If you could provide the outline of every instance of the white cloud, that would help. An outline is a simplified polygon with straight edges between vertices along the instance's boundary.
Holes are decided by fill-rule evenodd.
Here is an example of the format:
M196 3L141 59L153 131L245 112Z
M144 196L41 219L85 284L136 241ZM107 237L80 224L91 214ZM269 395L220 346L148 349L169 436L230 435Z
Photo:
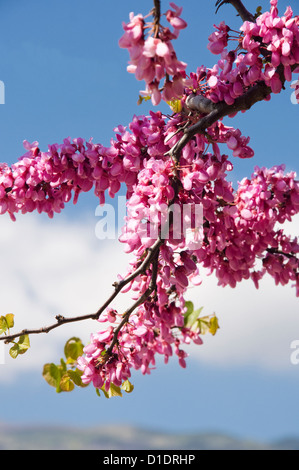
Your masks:
M0 272L0 315L11 312L15 314L15 332L27 328L38 328L55 323L55 315L59 314L70 317L96 312L113 290L112 284L117 278L117 273L125 274L129 256L123 253L123 246L111 240L99 241L95 236L95 225L98 220L87 220L81 219L77 222L57 218L50 221L44 218L29 214L13 223L3 216L0 221L0 252L2 268ZM40 367L43 362L59 360L65 340L74 335L79 336L86 342L90 333L101 326L94 321L88 321L61 326L50 333L31 336L32 349L25 355L13 360L5 353L6 365L1 367L0 379L10 378L16 371L25 367L32 368ZM115 305L125 305L124 296L120 296Z
M15 314L15 331L25 328L39 328L53 323L57 314L72 316L95 312L113 290L112 284L116 279L117 273L125 274L130 257L123 252L123 245L113 240L98 241L95 235L96 219L70 221L59 217L50 220L31 214L20 218L14 223L2 216L0 223L0 253L1 259L0 282L0 316L10 312ZM204 336L204 345L189 348L192 357L206 364L229 366L257 366L280 371L288 370L290 366L291 342L299 338L299 311L294 289L290 287L275 287L272 279L265 279L261 284L260 290L256 290L251 282L244 282L235 289L218 287L214 277L206 277L201 286L190 290L187 296L198 307L203 305L205 314L216 312L221 328L215 337ZM45 362L58 361L62 354L65 340L74 335L88 342L89 334L101 326L92 321L61 326L48 334L35 335L31 337L32 348L25 355L14 360L5 352L5 365L0 365L0 380L12 380L21 369L40 369ZM129 298L121 293L114 305L122 310L130 303ZM298 233L299 217L291 226L293 233Z

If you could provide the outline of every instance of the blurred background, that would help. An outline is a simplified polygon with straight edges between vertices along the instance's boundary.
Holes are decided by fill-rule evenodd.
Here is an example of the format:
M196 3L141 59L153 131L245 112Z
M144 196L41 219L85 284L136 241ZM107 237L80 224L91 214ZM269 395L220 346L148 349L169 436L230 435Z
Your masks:
M59 362L66 339L78 335L85 343L97 326L93 321L61 327L48 334L31 337L31 350L15 360L0 346L0 399L1 403L0 432L0 447L38 446L37 434L33 433L31 442L14 440L17 431L39 429L38 436L49 430L45 442L51 445L50 430L57 429L77 430L79 434L92 429L102 433L97 445L108 448L118 445L122 448L147 445L159 448L175 446L175 435L181 436L178 446L199 445L199 440L186 441L193 436L210 436L216 449L226 445L214 436L227 436L235 442L251 441L263 446L285 439L299 440L299 366L291 363L291 343L299 338L299 315L298 300L292 287L276 287L272 278L264 279L258 291L251 282L244 282L235 289L218 287L215 278L201 273L205 280L201 286L190 290L188 297L208 315L215 312L219 319L220 329L214 337L205 337L203 346L190 347L186 370L181 369L174 357L167 366L158 361L150 376L133 373L134 392L121 398L99 398L92 387L67 394L56 394L41 377L44 362ZM108 146L117 125L127 125L135 114L148 114L152 104L137 105L138 95L145 85L126 72L128 53L117 46L122 33L122 22L128 22L130 12L147 14L152 7L152 1L52 0L0 0L0 78L5 86L5 104L0 106L0 161L12 164L24 153L23 140L38 141L41 149L46 152L49 144L60 143L68 136L94 140ZM124 273L130 258L116 240L100 240L95 236L97 199L92 193L82 194L76 207L71 203L52 220L37 214L18 215L14 224L6 214L0 218L0 315L15 313L15 331L51 324L56 314L72 316L96 311L112 290L112 285L118 273ZM232 159L234 170L230 177L234 184L252 173L255 165L268 167L285 162L287 170L298 170L298 106L291 103L292 90L287 86L283 93L232 120L226 117L225 123L241 129L243 135L249 135L256 156L249 160ZM214 25L223 20L236 30L242 25L233 8L225 4L215 16L214 2L189 0L180 2L188 28L182 32L175 45L178 58L188 63L187 73L204 64L211 68L218 59L205 48ZM298 15L298 1L279 0L280 14L290 4ZM298 235L299 217L286 227L289 234ZM128 299L122 294L114 306L124 308ZM258 5L250 1L247 5L253 12ZM169 3L162 1L162 12L167 10ZM168 114L169 107L162 105L159 109ZM73 447L80 446L73 437ZM106 200L116 207L118 202ZM103 441L108 434L112 440ZM265 0L263 10L269 7Z

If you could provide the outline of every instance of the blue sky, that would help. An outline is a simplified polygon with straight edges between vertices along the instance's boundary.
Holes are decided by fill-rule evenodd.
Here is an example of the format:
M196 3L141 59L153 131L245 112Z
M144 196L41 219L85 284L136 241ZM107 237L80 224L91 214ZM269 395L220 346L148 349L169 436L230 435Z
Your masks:
M259 292L246 283L234 290L218 288L214 279L206 279L206 285L190 292L190 298L209 313L215 310L221 321L221 331L213 338L207 338L204 345L191 351L187 369L181 370L174 359L168 366L161 365L149 376L134 375L135 393L120 399L107 401L97 397L92 389L59 396L42 381L41 373L43 362L59 360L65 340L74 334L88 339L88 333L95 328L94 324L65 327L46 336L33 339L31 351L14 363L6 354L6 364L0 366L0 403L10 403L1 412L1 422L88 425L112 423L134 424L149 428L183 432L214 430L262 439L271 439L290 434L299 436L299 366L290 365L290 342L299 338L299 304L291 287L276 288L271 280L265 280ZM127 22L130 11L146 13L152 8L151 0L105 2L90 0L5 1L0 0L0 79L5 83L5 105L0 105L0 160L11 164L24 153L22 142L38 140L42 149L69 136L90 139L108 146L114 127L128 124L134 114L148 114L151 104L137 105L138 94L144 85L126 72L128 52L118 48L118 40L122 33L122 21ZM71 204L51 221L44 216L19 216L14 224L4 215L0 221L0 253L2 264L0 279L0 314L13 311L21 328L49 324L56 313L68 315L95 311L110 291L110 287L118 272L125 268L128 258L119 246L97 240L95 234L97 200L91 193L82 195L76 207ZM299 107L291 104L289 87L268 103L259 103L250 111L226 122L241 129L243 135L250 135L256 157L247 161L234 159L233 182L251 174L255 165L268 166L285 163L288 169L298 171L298 119ZM215 17L213 1L204 3L204 8L195 0L181 1L189 28L181 33L176 45L178 57L188 63L188 73L203 64L212 66L217 59L205 48L213 24L225 19L228 24L237 29L240 23L232 7L224 6ZM289 3L298 15L298 2L280 0L279 5L281 13ZM297 218L290 231L297 235L299 223ZM162 1L162 11L167 10L168 3Z

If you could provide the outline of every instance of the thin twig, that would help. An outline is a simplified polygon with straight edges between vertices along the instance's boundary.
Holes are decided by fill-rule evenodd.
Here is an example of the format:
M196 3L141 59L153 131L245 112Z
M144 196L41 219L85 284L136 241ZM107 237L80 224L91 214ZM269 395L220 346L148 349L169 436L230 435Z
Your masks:
M152 272L150 284L146 290L141 296L123 315L123 319L116 329L115 329L111 344L107 350L106 354L107 358L111 355L114 347L118 340L118 335L121 330L126 323L128 323L130 317L134 310L145 302L152 293L156 288L156 282L158 270L158 265L159 249L155 252L155 256L152 262Z

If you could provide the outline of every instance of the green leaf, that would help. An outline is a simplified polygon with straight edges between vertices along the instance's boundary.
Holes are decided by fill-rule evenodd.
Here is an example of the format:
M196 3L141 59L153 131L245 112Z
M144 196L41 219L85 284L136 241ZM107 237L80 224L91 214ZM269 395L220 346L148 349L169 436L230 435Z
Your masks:
M11 314L6 314L6 316L5 317L8 328L8 329L13 328L14 324L14 314L10 313Z
M73 390L75 386L74 383L69 376L67 372L65 375L63 375L60 381L59 385L61 389L61 391L65 392L69 392Z
M44 366L42 375L49 385L56 388L58 379L60 380L61 374L57 366L53 363L48 363L44 365Z
M256 9L256 13L255 13L254 17L255 21L262 13L262 6L258 6Z
M59 367L62 373L65 373L67 370L67 365L63 358L61 358L60 361L60 365Z
M127 393L131 393L134 389L134 385L129 382L131 381L127 380L125 381L124 381L121 387L121 390L123 390Z
M122 397L122 393L120 387L116 386L112 383L111 384L108 392L109 398L112 397L118 396Z
M190 301L186 301L185 304L185 306L187 309L185 316L186 314L187 316L191 314L193 312L194 308L194 304Z
M122 397L122 390L126 392L126 393L130 393L133 391L134 387L130 382L131 381L128 380L124 381L121 387L115 386L112 382L108 391L108 393L105 389L105 385L102 386L101 389L96 388L96 392L99 397L101 396L101 392L103 392L105 397L108 399L112 397L116 397L117 396Z
M185 304L185 306L187 309L184 315L184 325L185 327L188 321L189 316L193 313L194 309L194 306L192 302L190 301L186 301Z
M14 359L18 356L19 352L19 345L17 343L13 343L15 344L10 348L9 352L10 356Z
M178 113L182 111L182 104L181 99L174 99L170 101L167 101L167 103L170 107L171 109L174 113Z
M10 348L9 352L10 356L15 359L18 355L23 354L29 349L30 345L29 336L27 335L21 335L17 343L13 342L15 344Z
M18 343L17 343L19 347L19 354L24 354L30 347L30 343L29 336L27 335L23 335L21 336L20 337Z
M186 328L190 328L194 325L198 318L203 308L204 307L199 308L201 309L195 310L187 316L185 315L184 325Z
M144 100L145 102L151 99L151 96L150 95L144 96L139 95L137 103L137 105L141 105L143 102Z
M108 391L108 393L105 389L105 385L102 386L100 390L103 391L104 394L106 398L110 398L113 397L118 396L122 397L122 393L120 387L116 386L112 383L111 383L110 387Z
M110 398L108 393L106 391L104 387L104 386L99 390L98 388L97 391L98 396L100 396L100 390L105 394L103 395L107 398Z
M8 330L14 326L14 315L10 313L0 317L0 335L4 333Z
M210 325L209 327L210 321L210 317L208 316L204 316L206 317L202 317L198 318L198 324L197 324L199 331L200 329L200 334L204 335L205 334L209 332Z
M84 384L82 382L81 377L82 373L80 373L81 371L80 372L77 368L76 370L68 370L67 373L70 378L75 384L76 385L81 387L86 384Z
M219 326L218 318L214 315L213 316L209 316L201 317L198 319L198 326L200 330L200 333L203 335L207 333L212 333L210 334L215 335L217 331L220 327Z
M79 356L83 355L83 350L84 346L82 343L81 339L76 337L71 337L66 343L64 349L64 353L68 364L71 363L76 362Z
M0 318L0 334L2 334L6 332L8 328L8 324L7 323L6 317L2 316Z
M210 321L210 333L213 335L215 335L217 331L220 327L219 326L218 318L215 316L213 316Z

